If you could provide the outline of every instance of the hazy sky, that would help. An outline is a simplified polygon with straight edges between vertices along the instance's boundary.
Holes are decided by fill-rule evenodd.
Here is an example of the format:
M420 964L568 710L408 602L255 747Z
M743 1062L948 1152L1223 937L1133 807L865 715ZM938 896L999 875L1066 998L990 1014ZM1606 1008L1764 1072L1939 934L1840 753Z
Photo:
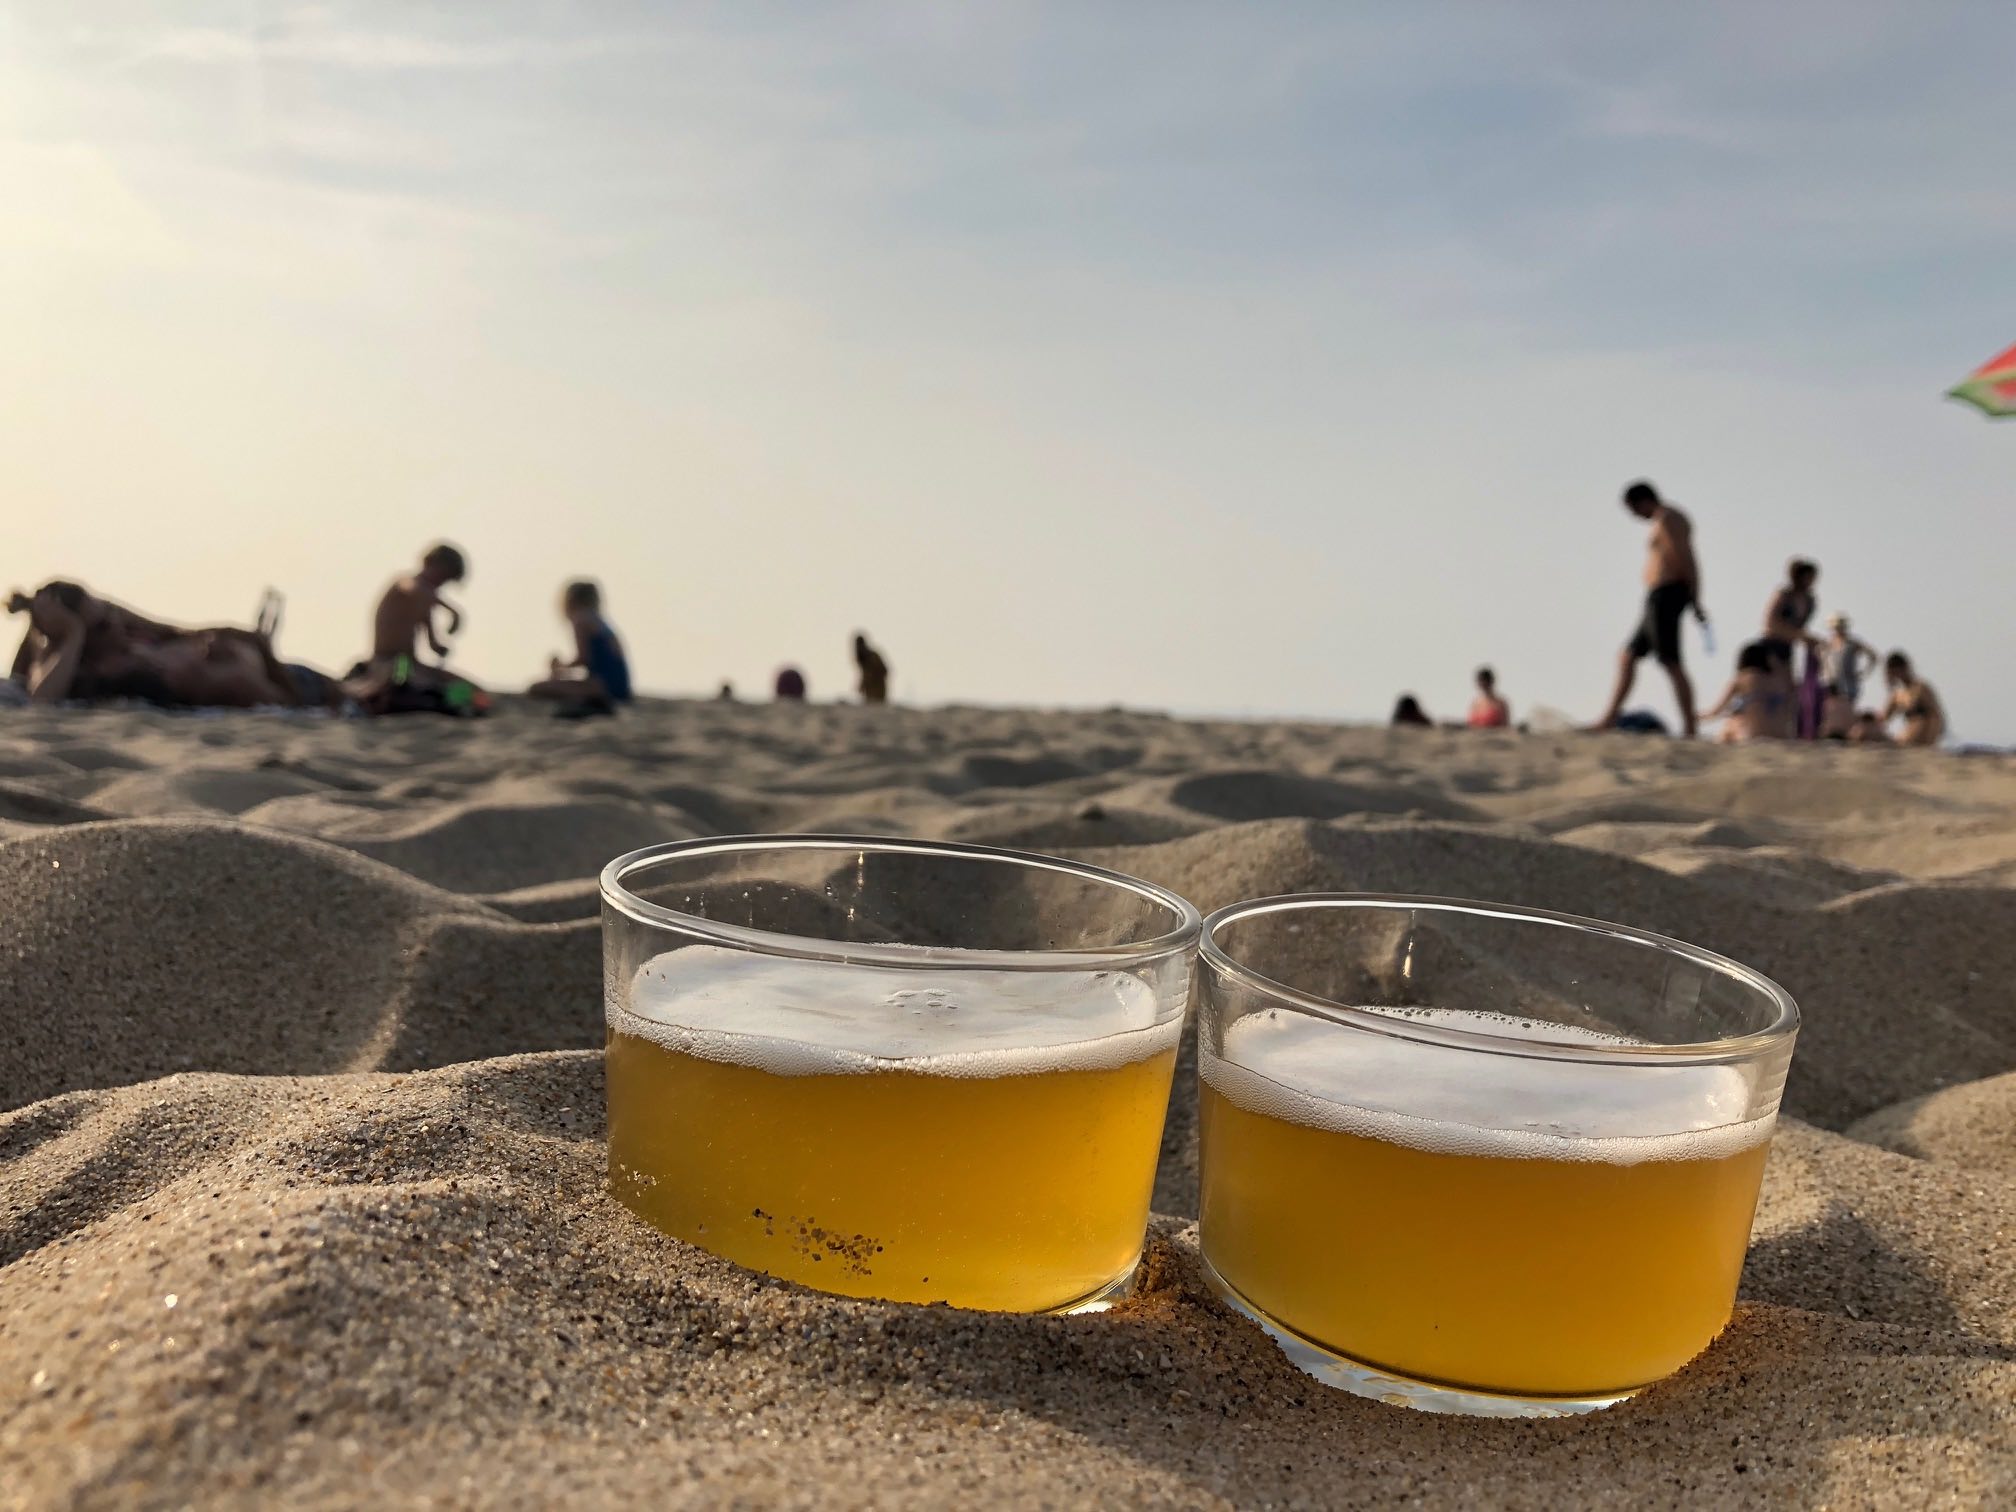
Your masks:
M1637 608L1642 529L1615 502L1621 483L1645 474L1694 514L1723 656L1699 678L1710 697L1791 553L1820 558L1822 604L1918 658L1967 738L2016 740L2016 435L1939 394L2016 337L2016 181L2006 151L2016 8L1998 5L1343 6L302 4L0 0L0 578L70 575L164 616L246 620L267 582L288 593L287 652L347 666L381 583L437 534L471 553L462 659L479 677L522 683L562 644L553 599L565 575L598 575L645 688L708 693L723 676L752 692L786 659L838 694L857 626L887 646L900 697L1382 717L1403 687L1448 716L1486 658L1513 700L1593 717Z

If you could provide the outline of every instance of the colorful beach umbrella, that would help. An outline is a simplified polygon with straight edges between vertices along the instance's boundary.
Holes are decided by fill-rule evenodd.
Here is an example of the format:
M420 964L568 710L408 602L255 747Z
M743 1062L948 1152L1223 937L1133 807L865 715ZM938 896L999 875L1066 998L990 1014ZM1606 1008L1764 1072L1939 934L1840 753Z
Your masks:
M1948 396L1970 403L1991 417L2008 417L2016 414L2016 345L1989 361L1962 382L1948 391Z

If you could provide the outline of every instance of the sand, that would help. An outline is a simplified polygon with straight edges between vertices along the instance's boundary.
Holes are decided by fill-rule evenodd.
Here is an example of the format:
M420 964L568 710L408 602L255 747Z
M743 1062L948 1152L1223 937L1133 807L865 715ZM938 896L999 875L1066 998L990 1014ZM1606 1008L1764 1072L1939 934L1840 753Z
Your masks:
M1148 1506L2011 1505L2016 1475L2016 762L1920 753L1682 747L1666 741L1186 723L1150 715L652 705L621 721L569 726L512 705L484 725L25 711L0 714L0 1506L518 1504L632 1498L679 1505ZM1032 1319L838 1301L739 1271L643 1227L603 1193L599 922L593 874L613 852L662 839L752 829L843 829L968 838L1077 853L1180 888L1201 906L1313 887L1495 897L1614 918L1723 949L1780 977L1807 1013L1736 1320L1696 1364L1631 1403L1584 1420L1523 1424L1428 1417L1322 1389L1211 1298L1197 1270L1194 1122L1188 1052L1169 1124L1142 1295L1100 1317Z

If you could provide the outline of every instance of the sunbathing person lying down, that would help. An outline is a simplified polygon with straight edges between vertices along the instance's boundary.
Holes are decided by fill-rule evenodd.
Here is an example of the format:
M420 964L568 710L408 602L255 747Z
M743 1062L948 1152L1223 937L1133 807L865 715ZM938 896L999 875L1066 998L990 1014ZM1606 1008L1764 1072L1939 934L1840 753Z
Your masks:
M277 625L277 599L269 594L257 628L177 626L145 616L69 581L50 581L31 596L17 592L9 598L9 612L28 614L29 624L10 671L35 703L137 699L167 707L338 707L343 696L336 684L311 668L282 664L273 651L272 634Z

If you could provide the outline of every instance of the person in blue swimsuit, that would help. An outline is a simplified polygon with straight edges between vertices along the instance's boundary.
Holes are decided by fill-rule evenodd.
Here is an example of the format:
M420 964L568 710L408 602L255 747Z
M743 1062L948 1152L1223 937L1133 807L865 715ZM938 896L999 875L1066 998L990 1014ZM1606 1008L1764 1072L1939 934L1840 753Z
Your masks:
M614 713L618 706L632 702L633 694L628 662L618 635L603 617L599 587L590 579L568 582L562 594L562 611L575 636L575 655L569 662L553 658L547 679L529 687L529 696L561 701L560 718Z

